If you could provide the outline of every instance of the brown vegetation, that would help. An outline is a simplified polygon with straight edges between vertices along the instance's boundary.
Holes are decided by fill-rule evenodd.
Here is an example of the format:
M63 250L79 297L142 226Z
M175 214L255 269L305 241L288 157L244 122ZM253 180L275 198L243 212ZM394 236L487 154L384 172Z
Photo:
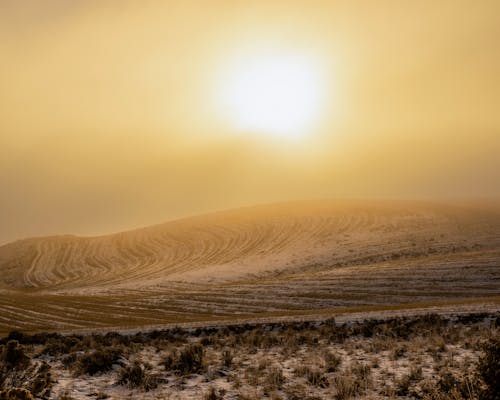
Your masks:
M88 335L28 334L13 333L0 341L2 348L1 398L17 400L13 393L21 393L39 398L70 399L82 395L71 391L72 384L88 385L89 395L98 387L97 398L120 399L129 396L146 399L165 398L220 400L225 398L254 399L331 399L345 400L358 397L375 398L379 397L454 400L466 399L497 400L499 361L499 314L473 314L447 318L430 314L421 316L336 324L332 319L310 322L248 324L190 329L178 329L144 332L129 335L114 333Z

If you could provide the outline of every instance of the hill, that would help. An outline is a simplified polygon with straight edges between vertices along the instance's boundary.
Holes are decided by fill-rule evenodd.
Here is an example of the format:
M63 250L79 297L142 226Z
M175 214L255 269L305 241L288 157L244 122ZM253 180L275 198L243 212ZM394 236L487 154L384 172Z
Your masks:
M413 306L430 304L470 302L486 298L497 303L500 293L500 209L493 206L437 204L405 201L318 201L264 205L220 212L173 221L132 231L97 237L57 236L21 240L0 247L0 332L16 329L29 331L73 329L130 327L181 322L316 313L314 312Z

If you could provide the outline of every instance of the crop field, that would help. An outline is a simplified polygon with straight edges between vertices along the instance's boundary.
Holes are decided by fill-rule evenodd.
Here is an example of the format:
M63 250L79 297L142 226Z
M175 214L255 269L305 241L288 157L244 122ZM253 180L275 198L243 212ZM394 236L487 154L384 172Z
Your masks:
M257 206L188 218L132 231L97 237L56 236L21 240L0 247L0 333L18 330L29 332L152 327L173 324L346 313L346 312L484 303L500 305L500 210L492 206L472 206L400 201L318 201Z

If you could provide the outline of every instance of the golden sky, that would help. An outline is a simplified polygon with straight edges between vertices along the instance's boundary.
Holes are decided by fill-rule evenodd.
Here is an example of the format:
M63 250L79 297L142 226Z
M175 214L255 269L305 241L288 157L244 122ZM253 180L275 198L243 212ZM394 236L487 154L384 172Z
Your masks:
M500 196L500 1L487 1L367 1L263 1L210 0L154 1L4 0L0 4L0 243L28 236L61 233L95 234L125 229L207 211L274 201L332 197L369 197ZM318 68L322 97L315 122L297 138L243 129L220 112L217 99L232 74L262 54L284 53L310 60Z

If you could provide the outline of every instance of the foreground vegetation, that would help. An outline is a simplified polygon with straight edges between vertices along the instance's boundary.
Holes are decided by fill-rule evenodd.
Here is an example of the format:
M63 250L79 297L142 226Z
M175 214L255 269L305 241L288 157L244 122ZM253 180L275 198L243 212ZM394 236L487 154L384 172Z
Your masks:
M412 398L419 399L500 399L500 315L474 314L455 317L446 317L430 314L424 316L355 322L338 325L331 319L315 322L249 324L209 328L160 330L127 335L114 332L86 335L46 333L31 335L15 332L0 340L0 399L148 398L153 399L292 399Z

